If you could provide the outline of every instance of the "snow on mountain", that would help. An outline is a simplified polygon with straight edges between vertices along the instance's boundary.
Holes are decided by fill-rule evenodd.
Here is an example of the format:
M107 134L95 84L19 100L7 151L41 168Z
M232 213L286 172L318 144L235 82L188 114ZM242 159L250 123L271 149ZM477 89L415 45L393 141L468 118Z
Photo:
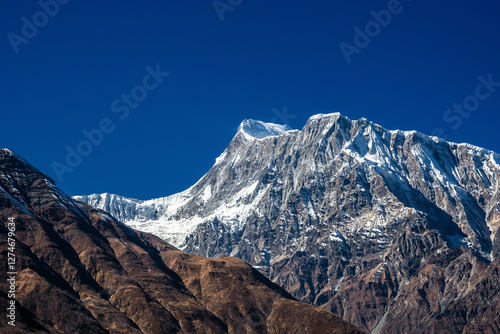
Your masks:
M238 128L238 132L246 135L252 138L261 139L273 136L278 136L293 130L287 125L281 125L270 123L263 123L265 122L249 119L243 121Z
M165 197L143 201L106 193L74 197L80 201L85 202L108 212L120 220L135 228L158 235L179 248L185 247L186 238L201 224L217 218L236 231L242 228L265 194L273 187L247 175L236 184L227 184L228 175L236 173L242 166L249 164L248 149L270 147L269 139L287 133L291 134L285 139L291 148L289 153L298 151L306 147L313 147L315 156L306 155L305 159L298 161L294 173L310 171L315 175L323 173L328 164L318 163L317 158L337 160L343 156L349 157L347 161L341 164L335 174L337 176L344 174L356 164L366 170L381 169L384 178L405 188L411 189L416 181L409 179L408 171L401 164L401 157L394 148L402 149L397 145L409 139L417 143L411 149L412 156L407 158L414 159L419 168L424 171L431 184L437 181L447 189L448 196L458 196L463 189L463 185L459 184L459 171L435 151L435 145L444 145L448 149L459 150L465 154L484 155L482 177L481 181L493 185L494 168L498 168L499 158L496 153L467 144L449 143L437 138L424 135L415 131L386 130L378 125L363 119L351 121L339 113L312 115L303 131L292 130L286 125L280 125L252 120L244 120L240 125L237 133L230 145L216 161L214 168L192 187L180 193ZM258 152L265 157L261 167L279 169L273 162L274 156L268 152ZM317 143L311 142L310 133L303 133L314 131L321 124L322 133L313 133ZM334 128L338 132L337 137L332 143L327 140ZM245 138L259 139L262 141L246 143L241 141L240 134ZM312 216L317 216L317 210L309 203L307 207ZM183 214L187 207L195 207L196 210L187 215ZM223 190L226 195L221 201L220 190L228 185L232 188ZM477 237L485 237L486 231L477 232ZM337 127L343 122L348 122L349 127ZM359 224L350 224L357 232ZM376 224L386 224L389 220L385 219ZM439 188L432 184L430 188ZM224 166L216 166L224 162Z
M234 258L212 259L181 252L154 235L132 230L106 213L72 199L55 186L48 178L11 151L0 149L0 239L4 245L0 259L0 267L5 268L0 279L7 283L0 294L1 305L11 305L3 315L9 314L9 321L0 321L0 333L12 333L171 334L282 333L312 334L329 332L352 334L364 333L325 310L296 301L283 289L274 284L243 261ZM130 207L136 202L106 194L102 200L106 205L122 199Z
M216 218L235 224L235 228L239 227L250 214L263 194L254 198L253 203L240 204L251 196L259 182L255 182L247 188L242 189L236 196L236 200L223 203L211 214L198 214L185 218L176 215L181 207L194 199L202 203L206 202L212 197L212 190L210 184L193 197L193 189L196 185L180 193L165 197L148 200L139 200L108 193L79 196L73 196L76 200L87 203L97 208L102 209L129 226L145 232L149 232L159 236L176 247L182 247L190 233L194 231L198 225L208 220L212 220ZM263 122L249 119L243 121L240 125L236 136L242 135L247 139L261 139L279 136L294 131L289 126ZM220 157L216 159L216 163L224 159L225 151ZM238 156L232 162L237 163Z
M147 201L139 201L106 194L76 198L109 212L134 228L155 234L185 251L212 257L232 255L247 261L300 299L323 307L366 329L377 331L403 326L392 313L404 318L413 313L431 314L436 308L445 314L460 300L452 292L464 284L473 286L478 280L459 283L459 279L469 279L464 268L474 267L479 273L490 267L489 263L497 263L500 253L500 156L496 153L467 144L452 143L413 131L388 130L366 119L352 120L338 113L312 116L301 131L291 130L287 127L249 120L242 123L235 136L210 170L193 186L179 194ZM395 301L418 289L422 291L427 308L414 309L411 303L404 307L396 307ZM434 266L437 278L435 282L425 285L423 278L428 272L428 266ZM354 310L342 301L347 299L357 300L358 309ZM422 317L410 326L430 325ZM429 297L447 284L438 297Z

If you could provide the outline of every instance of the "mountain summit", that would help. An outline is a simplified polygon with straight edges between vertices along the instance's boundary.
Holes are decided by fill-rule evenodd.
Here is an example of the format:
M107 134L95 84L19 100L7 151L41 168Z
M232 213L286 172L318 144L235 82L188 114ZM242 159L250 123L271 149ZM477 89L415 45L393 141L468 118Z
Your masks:
M281 125L270 123L266 123L259 121L248 119L250 120L244 120L240 125L238 129L238 133L241 133L257 139L262 139L267 137L276 136L282 135L284 133L293 130L287 125Z
M500 239L498 232L500 225L500 156L494 152L467 144L452 143L414 131L388 130L366 119L352 120L338 113L312 116L301 131L287 131L259 121L244 121L235 136L210 170L193 186L179 194L147 201L140 201L107 194L74 197L109 212L135 228L155 234L188 252L213 257L232 255L245 260L301 300L320 306L373 333L476 332L500 328L498 302Z

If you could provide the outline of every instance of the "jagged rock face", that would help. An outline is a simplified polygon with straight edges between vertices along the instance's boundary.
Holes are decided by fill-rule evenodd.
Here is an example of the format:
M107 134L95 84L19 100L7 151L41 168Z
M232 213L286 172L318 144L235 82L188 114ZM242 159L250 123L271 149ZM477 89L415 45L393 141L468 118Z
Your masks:
M102 211L75 201L56 188L52 180L8 150L0 150L0 207L1 267L7 268L7 228L4 223L11 217L15 217L16 293L16 327L8 326L5 320L0 322L0 333L11 333L220 333L361 333L356 328L330 313L314 306L298 302L286 292L243 261L235 258L209 259L181 252L157 237L133 230ZM9 300L4 283L0 292L3 308ZM6 282L6 270L0 273L1 282Z
M211 257L231 255L247 261L302 301L320 306L373 333L425 333L498 331L500 324L498 303L500 239L498 232L500 224L500 155L471 145L451 143L415 132L389 131L364 119L353 121L339 114L312 116L301 131L267 131L248 131L249 123L242 123L237 134L209 172L193 186L180 194L137 204L136 210L154 209L154 215L141 220L135 215L123 215L119 197L111 201L126 223L164 238L188 252ZM93 195L79 198L98 207L104 196Z

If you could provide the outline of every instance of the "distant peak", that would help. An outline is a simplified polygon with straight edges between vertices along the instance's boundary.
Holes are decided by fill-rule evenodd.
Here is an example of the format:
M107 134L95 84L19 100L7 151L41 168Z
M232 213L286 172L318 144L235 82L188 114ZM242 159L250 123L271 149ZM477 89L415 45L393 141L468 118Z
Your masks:
M238 133L242 133L250 137L257 139L262 139L268 137L275 136L279 136L287 132L293 130L287 125L282 125L271 123L266 123L258 120L246 119L240 125L238 129Z
M337 112L333 112L335 113L329 113L325 114L321 113L313 115L308 119L310 120L314 120L326 118L336 117L340 117L342 116L341 113Z

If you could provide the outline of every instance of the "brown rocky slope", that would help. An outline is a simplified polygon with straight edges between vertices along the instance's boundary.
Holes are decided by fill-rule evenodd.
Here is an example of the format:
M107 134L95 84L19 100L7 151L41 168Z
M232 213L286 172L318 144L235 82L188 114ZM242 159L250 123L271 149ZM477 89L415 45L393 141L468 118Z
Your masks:
M0 153L0 234L1 267L7 269L8 247L8 232L7 225L9 217L15 217L16 295L16 328L7 324L5 312L9 301L6 270L2 270L0 276L2 283L0 291L2 318L0 332L9 333L247 333L360 333L357 329L331 313L297 301L286 292L243 261L235 258L210 259L181 252L160 239L149 234L134 231L107 214L88 205L74 201L54 186L53 181L11 151L3 149Z

